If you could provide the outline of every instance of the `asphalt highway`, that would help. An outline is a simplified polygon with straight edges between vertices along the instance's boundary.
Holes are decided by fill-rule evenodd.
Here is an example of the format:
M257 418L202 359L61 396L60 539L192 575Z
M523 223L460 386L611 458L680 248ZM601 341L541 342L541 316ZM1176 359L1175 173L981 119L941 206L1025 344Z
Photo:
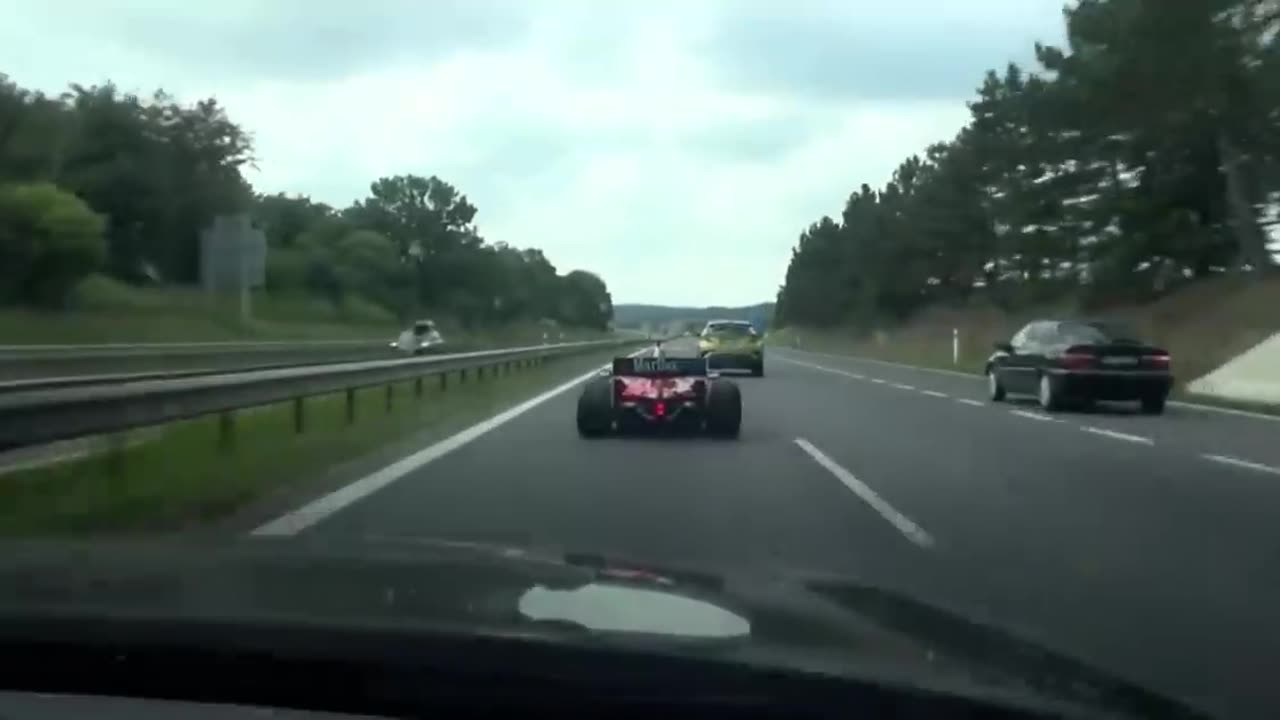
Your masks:
M552 546L707 567L761 566L839 574L907 593L981 621L996 624L1220 715L1274 717L1280 707L1280 685L1272 678L1280 662L1280 421L1170 406L1163 416L1143 416L1128 408L1046 415L1032 403L991 403L982 379L769 347L765 378L741 377L745 416L740 439L581 439L573 428L576 387L548 396L443 448L430 448L416 461L365 479L260 529L265 534L311 533L330 538L373 536L423 537ZM690 351L686 339L671 345L672 354Z

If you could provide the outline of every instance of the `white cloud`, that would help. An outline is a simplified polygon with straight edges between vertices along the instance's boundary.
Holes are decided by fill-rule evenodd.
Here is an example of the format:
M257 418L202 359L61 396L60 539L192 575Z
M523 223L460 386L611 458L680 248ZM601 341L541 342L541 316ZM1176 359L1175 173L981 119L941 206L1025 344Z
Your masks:
M602 274L617 301L739 305L773 298L799 230L823 214L838 214L848 193L863 181L878 186L905 156L953 135L967 115L964 103L980 80L977 75L942 94L932 85L919 92L859 92L814 94L834 81L829 77L791 93L775 73L753 86L750 75L724 79L732 54L707 51L742 5L718 2L609 4L609 12L592 2L503 3L496 0L440 4L368 0L318 24L315 6L238 2L225 14L133 2L128 18L152 18L145 28L126 29L93 1L49 3L41 10L0 0L0 15L16 20L0 31L0 67L24 85L56 90L69 81L94 82L109 78L130 89L166 88L185 100L214 94L255 137L260 170L250 178L263 191L301 192L340 206L362 195L377 176L400 173L436 174L460 187L479 206L479 229L491 240L541 248L562 271L582 267ZM1042 27L1053 31L1059 23L1057 2L1019 0L1018 23L993 23L1003 35L990 57L968 58L977 67L1004 65L1011 29L1037 28L1025 6L1042 5ZM923 21L874 12L876 33L899 32L907 45ZM219 41L272 42L272 33L297 32L285 45L294 54L230 46L210 54ZM206 36L187 45L162 31L169 25L178 33L203 28ZM475 36L474 43L432 25L444 18ZM786 6L761 3L749 16L786 16ZM860 5L828 6L846 22ZM499 22L486 16L517 5L522 11ZM803 45L761 49L776 54L804 52ZM894 66L885 64L875 86L894 78ZM434 28L417 43L412 28ZM336 39L368 46L331 48ZM792 41L805 25L786 26ZM436 36L450 39L443 49L431 43ZM1025 50L1037 38L1015 38Z
M963 106L921 104L901 107L873 107L841 113L820 138L769 162L707 163L680 147L651 153L632 152L594 161L554 185L565 192L538 196L508 206L509 214L488 227L502 239L521 231L549 239L543 245L558 258L572 258L607 278L617 299L682 304L743 304L772 298L783 277L792 246L800 230L823 214L838 214L849 191L868 178L886 178L904 155L952 132L964 118ZM875 140L891 126L892 141Z

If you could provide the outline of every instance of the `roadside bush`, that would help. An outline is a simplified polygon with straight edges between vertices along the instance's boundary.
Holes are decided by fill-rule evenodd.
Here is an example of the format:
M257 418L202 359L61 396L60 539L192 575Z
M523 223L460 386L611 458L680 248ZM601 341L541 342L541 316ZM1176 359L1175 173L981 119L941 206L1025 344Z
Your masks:
M19 303L56 308L65 304L72 289L83 279L103 264L107 252L104 220L76 196L47 183L0 186L0 302Z
M381 305L357 295L348 295L344 297L341 309L341 316L344 321L356 324L368 324L372 325L393 324L397 322L397 316Z
M80 310L144 310L167 309L172 307L168 294L152 289L144 289L133 286L104 274L91 273L76 284L69 294L68 305Z
M271 248L267 255L265 274L265 286L268 292L276 293L285 292L302 292L307 290L308 275L312 259L305 250L286 248Z

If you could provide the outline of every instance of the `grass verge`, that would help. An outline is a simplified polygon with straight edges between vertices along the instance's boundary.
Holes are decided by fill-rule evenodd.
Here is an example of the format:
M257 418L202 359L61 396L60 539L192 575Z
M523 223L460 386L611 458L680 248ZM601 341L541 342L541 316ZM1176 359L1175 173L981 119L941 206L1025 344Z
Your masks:
M422 438L435 429L442 433L491 415L559 382L604 364L613 354L612 350L559 359L478 382L473 374L462 384L457 374L448 375L448 389L441 390L438 377L424 378L423 397L415 399L413 382L393 385L391 410L387 409L385 387L366 388L356 393L355 423L347 424L345 396L341 394L311 398L306 401L305 432L295 433L292 403L279 404L237 414L231 447L219 447L219 417L208 417L172 424L154 440L54 466L18 471L0 478L0 535L44 535L126 534L194 529L218 522L271 495L302 489L333 466L357 459L410 438Z
M66 308L55 311L16 307L0 308L0 337L7 343L72 343L212 341L271 339L360 339L394 334L398 324L389 312L356 296L339 306L308 296L253 293L251 319L242 321L238 299L212 296L192 287L133 287L104 276L94 275L81 282L74 290Z
M993 351L990 346L977 347L961 345L958 363L953 362L953 352L949 340L925 341L915 337L907 341L880 342L875 339L860 341L835 333L809 329L786 328L770 333L769 340L774 345L824 353L872 359L919 367L951 371L978 376L982 374L986 360ZM1280 416L1280 406L1228 400L1188 392L1179 386L1173 393L1173 399L1184 402L1269 415Z
M860 341L837 333L806 329L784 328L769 334L769 342L780 347L792 347L808 351L860 357L976 375L981 374L985 361L990 353L989 349L961 348L959 363L953 363L952 350L949 342L878 342L874 340Z
M270 293L260 290L253 293L251 319L242 320L238 299L211 296L194 287L134 287L101 275L89 276L76 287L65 310L45 310L17 307L0 307L0 344L61 344L282 340L393 339L404 325L387 309L358 296L348 296L339 304L298 293ZM479 346L541 341L545 328L531 320L464 331L447 313L425 310L419 315L435 319L449 342ZM565 341L600 338L601 332L564 328ZM559 329L551 341L559 341Z

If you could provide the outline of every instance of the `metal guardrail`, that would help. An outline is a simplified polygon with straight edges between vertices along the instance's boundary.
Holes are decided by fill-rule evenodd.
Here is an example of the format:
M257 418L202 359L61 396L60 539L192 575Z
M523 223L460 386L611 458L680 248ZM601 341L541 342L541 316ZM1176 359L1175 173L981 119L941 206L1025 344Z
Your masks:
M350 362L186 377L15 392L0 395L0 449L10 449L89 435L107 434L222 412L228 424L232 411L293 400L295 404L295 423L301 430L303 402L309 397L346 391L349 415L354 409L354 393L357 389L414 380L417 393L421 392L423 378L440 375L442 387L449 372L460 372L462 381L470 371L482 378L485 372L510 371L513 363L540 362L548 358L613 347L640 344L635 340L609 340L543 345L401 359Z
M190 376L223 372L256 370L310 364L380 360L393 356L388 347L390 337L356 340L230 341L155 343L0 345L0 393L36 388L67 386L163 377L168 372ZM491 348L475 341L450 341L440 349L444 352L459 353Z
M212 371L270 366L295 365L316 362L376 360L387 356L387 338L376 340L305 341L166 343L132 343L89 345L0 345L0 382L34 380L45 377L64 379L74 376L155 373L166 371L208 370Z
M385 347L388 339L378 338L347 340L242 341L214 341L171 343L114 343L92 344L28 344L0 345L0 360L62 358L70 355L95 358L158 354L207 354L211 352L228 352L243 353L277 351L284 349L313 350L370 347Z
M41 376L12 379L0 379L0 394L6 393L144 381L149 380L192 378L202 376L238 373L307 366L317 366L377 360L383 358L319 355L312 357L304 354L278 358L273 361L250 357L250 362L255 360L260 364L198 367L177 369L161 369L127 372L99 372L91 374L74 374L58 376ZM405 357L397 352L387 350L385 342L370 348L379 354L393 357ZM480 349L469 345L460 344L450 349L450 354L476 351ZM434 351L432 356L442 354Z
M0 381L0 394L44 390L169 379L177 379L260 371L303 366L321 366L354 361L348 360L327 360L283 362L262 365L215 368L198 368L182 370L164 370L53 377L41 377Z

